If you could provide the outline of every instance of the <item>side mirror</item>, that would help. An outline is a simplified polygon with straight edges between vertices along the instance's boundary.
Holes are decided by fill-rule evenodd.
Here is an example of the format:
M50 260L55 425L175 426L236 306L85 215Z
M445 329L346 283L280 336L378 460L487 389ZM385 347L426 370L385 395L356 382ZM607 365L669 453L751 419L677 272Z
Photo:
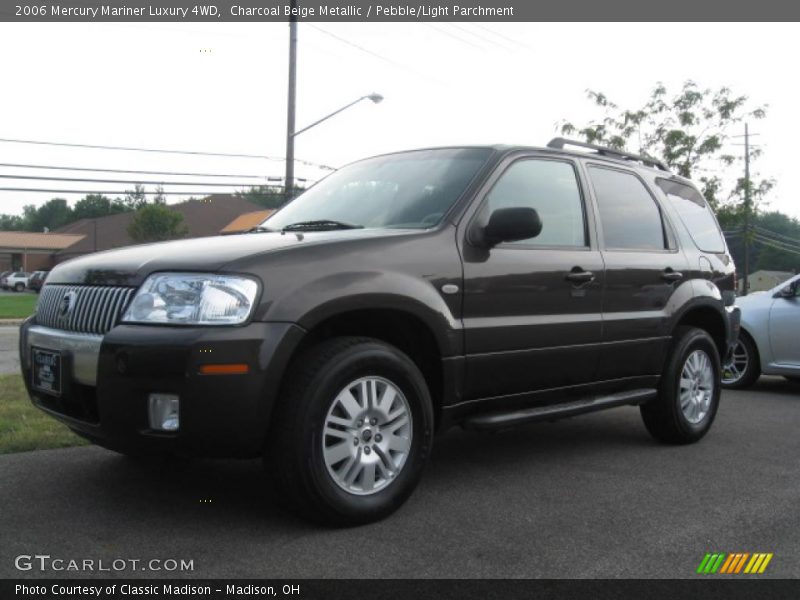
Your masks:
M481 238L484 245L491 247L503 242L513 242L533 238L539 235L542 229L542 223L537 211L532 208L524 207L499 208L490 215L488 223L481 231Z
M797 282L793 282L793 283L782 288L774 294L773 298L793 298L797 297Z

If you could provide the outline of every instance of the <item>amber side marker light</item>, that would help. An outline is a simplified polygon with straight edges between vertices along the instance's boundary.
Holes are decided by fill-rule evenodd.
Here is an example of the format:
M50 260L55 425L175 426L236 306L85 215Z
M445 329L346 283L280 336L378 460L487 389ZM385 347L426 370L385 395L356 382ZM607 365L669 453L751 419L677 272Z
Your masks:
M239 363L234 363L230 364L206 364L200 366L200 373L204 375L220 375L243 374L247 374L249 371L249 367L247 364Z

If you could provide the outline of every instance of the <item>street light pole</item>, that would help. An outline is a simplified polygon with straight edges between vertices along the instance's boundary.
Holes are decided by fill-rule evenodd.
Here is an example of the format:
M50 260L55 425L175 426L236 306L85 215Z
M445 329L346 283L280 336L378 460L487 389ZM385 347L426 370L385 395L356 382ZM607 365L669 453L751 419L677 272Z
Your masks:
M382 95L375 93L363 96L329 114L301 129L295 132L294 137L308 130L325 121L349 108L362 101L368 99L377 104L383 100L383 96Z
M291 0L290 4L292 9L289 25L290 30L289 43L288 99L287 104L287 130L285 162L284 197L285 201L291 199L294 182L294 147L295 127L296 95L296 71L297 49L297 22L294 9L296 4L296 0Z

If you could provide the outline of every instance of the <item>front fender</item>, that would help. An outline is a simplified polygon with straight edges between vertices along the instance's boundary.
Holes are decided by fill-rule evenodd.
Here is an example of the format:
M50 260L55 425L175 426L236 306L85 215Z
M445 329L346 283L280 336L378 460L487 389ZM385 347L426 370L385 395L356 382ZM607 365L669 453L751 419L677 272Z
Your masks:
M381 271L352 271L322 277L306 283L273 301L265 321L293 321L308 331L328 319L337 315L360 310L392 310L411 314L425 323L436 339L443 357L463 354L461 328L461 321L454 312L460 304L460 298L455 295L444 298L439 291L444 282L437 279L421 279L407 274Z

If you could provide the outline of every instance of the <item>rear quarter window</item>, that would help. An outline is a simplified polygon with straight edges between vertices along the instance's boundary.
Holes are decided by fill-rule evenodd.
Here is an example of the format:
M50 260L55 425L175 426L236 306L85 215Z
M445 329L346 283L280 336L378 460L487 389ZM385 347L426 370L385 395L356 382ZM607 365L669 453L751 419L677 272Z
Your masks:
M726 251L725 243L716 220L708 204L701 194L694 188L681 182L659 178L655 181L659 187L665 194L671 204L675 209L698 249L711 253L722 253Z

